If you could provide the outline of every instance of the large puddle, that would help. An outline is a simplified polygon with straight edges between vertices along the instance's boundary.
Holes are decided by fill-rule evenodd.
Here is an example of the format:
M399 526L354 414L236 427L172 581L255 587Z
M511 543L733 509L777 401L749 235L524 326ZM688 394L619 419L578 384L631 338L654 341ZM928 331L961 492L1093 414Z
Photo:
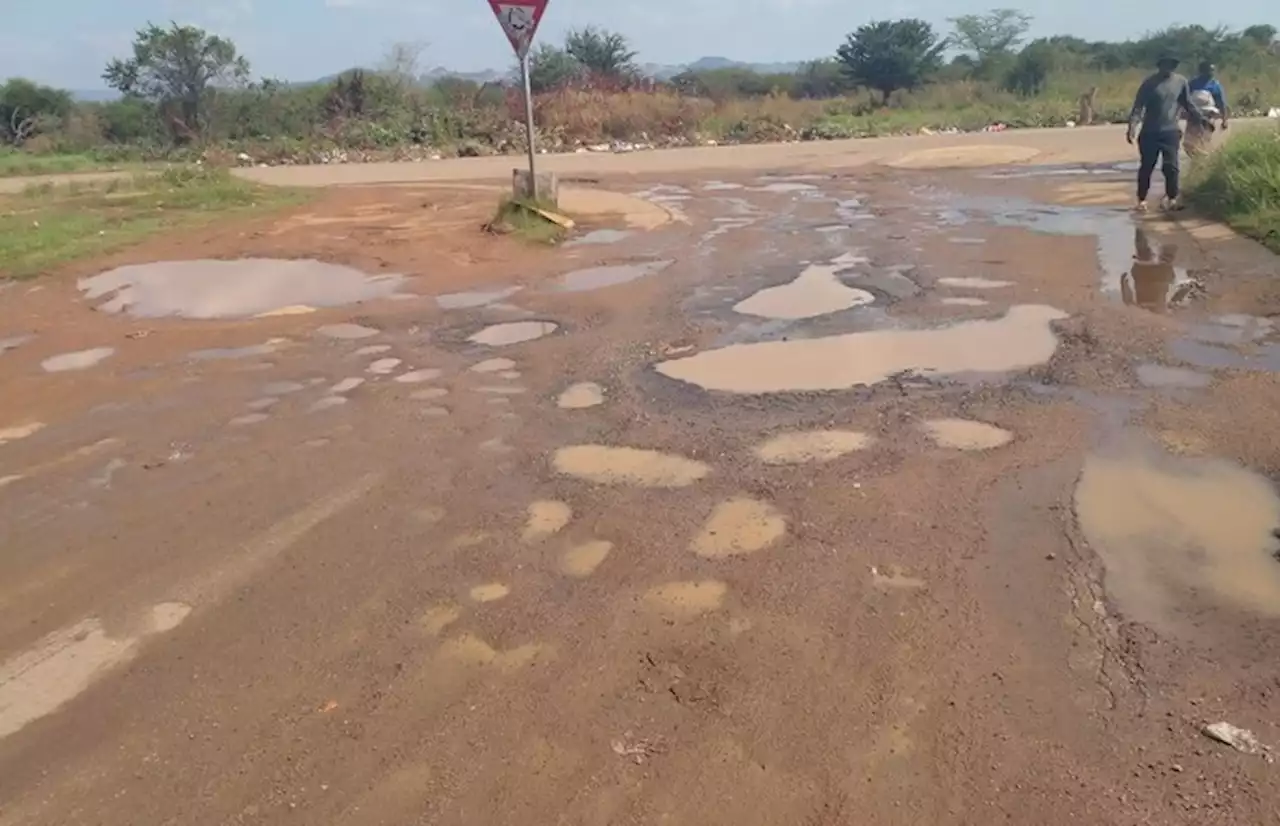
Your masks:
M96 308L107 313L123 313L142 318L173 316L197 319L245 318L276 312L289 307L336 307L394 295L404 279L398 275L371 276L349 267L312 260L243 259L170 261L120 267L77 282L88 300L107 299Z
M1138 306L1151 312L1164 313L1175 300L1180 290L1189 280L1186 270L1175 265L1178 251L1177 245L1153 243L1149 235L1141 227L1135 226L1133 242L1134 250L1129 270L1120 279L1121 296L1124 303Z
M1273 531L1280 526L1280 501L1270 481L1233 463L1217 459L1174 457L1149 446L1135 444L1112 453L1088 457L1075 493L1076 514L1085 537L1106 565L1106 586L1126 613L1139 621L1154 624L1176 620L1181 602L1194 595L1207 595L1223 603L1268 616L1280 616L1280 563L1273 556L1277 546Z
M791 282L761 290L736 304L733 309L738 313L776 320L795 320L812 318L875 302L875 296L867 291L847 286L838 278L837 273L849 265L836 263L831 265L809 265Z
M842 390L861 385L874 385L904 371L942 376L978 373L1004 373L1043 364L1053 356L1058 343L1050 322L1067 318L1067 313L1044 305L1017 305L999 319L970 321L936 329L914 330L877 330L810 339L739 344L659 363L656 368L663 375L707 389L743 394Z

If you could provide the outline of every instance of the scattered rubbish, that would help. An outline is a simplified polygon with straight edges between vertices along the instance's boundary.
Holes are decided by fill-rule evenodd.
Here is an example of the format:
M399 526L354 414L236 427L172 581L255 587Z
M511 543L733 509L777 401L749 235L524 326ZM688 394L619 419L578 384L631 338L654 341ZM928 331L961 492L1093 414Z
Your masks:
M1252 732L1223 721L1204 726L1201 731L1207 737L1243 753L1265 756L1269 763L1272 759L1269 748L1260 743Z

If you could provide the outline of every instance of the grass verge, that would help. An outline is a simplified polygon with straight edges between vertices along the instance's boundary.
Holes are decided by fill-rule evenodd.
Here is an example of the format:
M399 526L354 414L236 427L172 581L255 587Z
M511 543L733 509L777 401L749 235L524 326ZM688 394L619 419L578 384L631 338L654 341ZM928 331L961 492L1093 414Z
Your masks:
M550 245L557 244L567 236L567 229L540 215L537 210L559 214L559 208L555 205L547 202L508 198L501 202L493 219L488 226L489 231L505 234L512 234L531 242Z
M108 181L32 185L18 194L0 196L0 278L31 278L63 263L119 249L158 231L192 227L220 218L301 203L308 194L290 189L257 186L232 177L226 170L211 170L198 167L183 167Z
M33 153L10 149L0 149L0 178L79 173L84 172L118 171L145 168L141 162L107 158L91 153Z
M1257 240L1275 252L1280 253L1280 128L1269 127L1244 130L1234 134L1220 149L1204 159L1193 168L1189 181L1188 200L1199 211L1225 223L1241 233Z

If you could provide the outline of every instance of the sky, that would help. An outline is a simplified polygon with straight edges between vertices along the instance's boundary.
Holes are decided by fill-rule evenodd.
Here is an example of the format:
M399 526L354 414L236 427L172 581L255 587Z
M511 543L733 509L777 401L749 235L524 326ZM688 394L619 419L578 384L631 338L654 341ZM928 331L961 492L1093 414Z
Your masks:
M441 65L457 71L509 68L514 58L485 0L0 0L0 77L21 76L68 89L102 89L101 72L109 58L127 55L133 32L148 22L192 24L231 38L250 61L254 75L294 81L313 80L355 66L376 66L394 42L423 43L422 69ZM593 24L625 34L643 62L678 65L711 55L752 62L805 60L832 54L847 32L874 19L921 17L945 33L948 17L985 11L995 5L1015 5L1034 17L1032 36L1063 33L1094 39L1124 39L1173 24L1194 23L1242 28L1253 23L1280 22L1264 11L1274 0L1222 0L1208 5L1199 0L1165 0L1160 4L1024 0L1018 4L987 0L892 0L870 5L833 0L550 0L537 40L557 42L566 29Z

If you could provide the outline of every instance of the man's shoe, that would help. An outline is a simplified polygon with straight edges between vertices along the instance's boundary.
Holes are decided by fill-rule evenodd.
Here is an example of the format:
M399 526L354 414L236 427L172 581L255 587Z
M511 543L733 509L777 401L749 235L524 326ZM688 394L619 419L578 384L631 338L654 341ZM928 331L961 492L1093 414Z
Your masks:
M1138 213L1146 213L1148 208L1145 200L1139 200L1134 207L1134 211Z

